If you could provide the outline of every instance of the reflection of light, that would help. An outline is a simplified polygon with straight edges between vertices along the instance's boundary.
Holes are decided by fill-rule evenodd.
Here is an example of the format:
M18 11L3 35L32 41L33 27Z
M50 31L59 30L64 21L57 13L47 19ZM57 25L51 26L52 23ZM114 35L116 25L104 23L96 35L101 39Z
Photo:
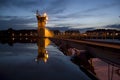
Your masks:
M34 60L38 62L40 60L44 60L42 61L47 62L48 58L49 57L48 52L45 48L46 47L50 44L50 40L47 38L40 38L38 41L38 55L36 59L38 60Z
M47 38L45 38L45 47L46 47L50 44L50 40Z
M38 61L36 57L35 61L37 62Z
M48 59L48 53L46 53L47 51L44 53L39 53L37 58L35 58L35 62L39 62L37 61L42 60L46 63Z
M29 38L24 38L27 40Z
M48 54L45 54L45 57L48 58Z
M15 38L12 38L12 40L15 40Z
M45 58L43 59L46 64L47 60L47 59Z
M44 62L47 62L48 58L48 53L44 53L44 59L43 57ZM46 50L46 52L47 52L47 51Z

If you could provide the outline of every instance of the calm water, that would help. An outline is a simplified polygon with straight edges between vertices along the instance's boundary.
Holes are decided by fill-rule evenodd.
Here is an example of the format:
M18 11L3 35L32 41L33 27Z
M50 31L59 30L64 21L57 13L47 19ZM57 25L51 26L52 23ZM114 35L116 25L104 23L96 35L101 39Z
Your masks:
M101 80L120 80L120 67L117 66L117 67L109 64L97 58L93 58L92 62L93 60L94 71L96 72L96 76Z
M21 43L15 43L11 46L6 43L7 44L0 44L0 80L38 80L38 79L43 80L89 80L91 79L87 77L78 66L71 62L70 57L71 56L65 56L58 48L54 43L50 43L50 41L49 40L41 39L42 40L38 40L37 43L25 43L27 42ZM111 65L109 65L109 73L108 70L108 64L101 60L97 58L93 58L95 59L92 59L94 70L96 74L97 77L101 80L110 80L110 78L112 78L111 80L120 80L120 69L118 67L114 67L114 70ZM113 75L111 75L112 71L113 70ZM118 69L119 71L117 71Z
M45 43L45 42L44 38L41 43L41 40L36 43L14 43L13 46L9 46L8 44L0 44L0 80L39 80L75 80L92 80L86 76L77 66L70 61L70 57L65 56L62 52L58 50L56 46L52 43L48 45L48 42Z

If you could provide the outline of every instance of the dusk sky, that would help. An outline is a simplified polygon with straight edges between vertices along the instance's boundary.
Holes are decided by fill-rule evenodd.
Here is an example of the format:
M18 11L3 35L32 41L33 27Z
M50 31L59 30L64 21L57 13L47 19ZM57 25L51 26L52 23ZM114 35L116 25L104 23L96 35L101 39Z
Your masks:
M48 22L46 26L49 27L61 27L76 28L89 28L93 27L98 28L102 28L102 26L117 24L120 24L120 0L0 0L0 30L11 28L16 29L37 29L37 20L35 14L38 9L41 14L45 12L47 13L49 18Z

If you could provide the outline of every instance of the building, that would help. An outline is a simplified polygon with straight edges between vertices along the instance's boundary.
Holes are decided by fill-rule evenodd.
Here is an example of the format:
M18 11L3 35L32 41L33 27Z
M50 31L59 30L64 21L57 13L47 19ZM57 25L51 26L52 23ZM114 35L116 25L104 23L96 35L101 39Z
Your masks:
M97 30L86 31L86 34L87 38L94 39L120 39L120 30L110 29L95 29Z

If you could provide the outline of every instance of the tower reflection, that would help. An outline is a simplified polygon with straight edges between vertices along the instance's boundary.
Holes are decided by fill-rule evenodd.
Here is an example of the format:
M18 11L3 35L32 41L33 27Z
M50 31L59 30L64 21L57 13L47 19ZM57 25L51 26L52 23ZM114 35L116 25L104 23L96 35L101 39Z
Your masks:
M38 50L38 54L35 60L37 62L39 62L41 60L45 62L47 62L49 55L48 54L48 50L47 52L46 47L50 44L50 40L47 38L39 38L37 41Z

